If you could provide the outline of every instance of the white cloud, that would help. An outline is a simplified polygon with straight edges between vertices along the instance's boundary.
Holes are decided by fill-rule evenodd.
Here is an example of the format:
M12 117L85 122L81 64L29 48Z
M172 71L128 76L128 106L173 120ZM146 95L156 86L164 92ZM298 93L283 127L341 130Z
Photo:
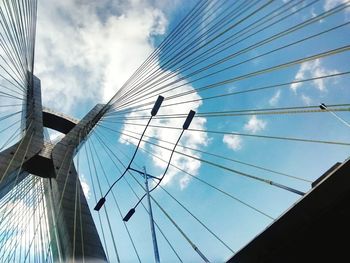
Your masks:
M195 160L176 153L173 156L171 163L180 168L194 175L197 174L201 165L200 161ZM208 141L208 137L206 133L194 133L186 130L179 144L181 144L191 148L198 148L207 145ZM187 103L169 107L161 107L158 113L160 115L186 114L191 110L197 111L202 102L198 100L197 102ZM174 143L175 143L181 131L177 130L149 127L145 135ZM191 178L172 167L170 167L162 183L166 184L177 181L181 188L185 188L191 179ZM157 126L161 126L182 127L185 118L170 118L168 119L154 119L151 124ZM149 146L145 143L141 143L141 147L147 147L156 155L167 161L170 157L170 152L171 151L154 146ZM178 89L162 94L165 98L175 94L187 92L194 89L184 81L180 82L185 85ZM190 128L197 129L205 129L206 118L194 118L191 124ZM141 134L143 130L143 126L136 126L128 124L124 124L122 133L127 133L127 131L132 131ZM185 154L199 158L200 154L192 150L178 147L177 150ZM131 139L128 136L122 135L119 141L122 143L132 143L136 145L138 143L138 139ZM166 164L154 156L153 161L155 166L165 170ZM196 93L192 93L191 95L186 96L186 100L196 100L201 97ZM141 115L141 112L132 112L125 117L130 118ZM172 149L173 145L158 141L157 143L162 146ZM153 103L155 98L145 100L141 103L145 103L149 101ZM179 78L175 77L167 81L171 82ZM149 116L149 112L142 113ZM164 74L170 73L165 70ZM149 138L145 137L146 141ZM164 105L167 104L165 100Z
M162 11L152 6L151 1L113 1L109 0L93 1L54 1L44 0L39 2L36 48L36 57L35 72L42 79L43 97L44 104L69 113L88 102L93 104L110 99L115 93L151 52L153 48L151 37L165 32L167 21Z
M325 0L323 7L325 11L327 11L339 5L347 2L347 0ZM348 12L350 11L348 7L346 10Z
M311 105L312 99L308 96L304 95L306 94L301 94L301 98L304 104L309 105L307 106Z
M338 71L329 69L321 65L320 59L316 59L316 60L303 63L301 65L298 71L295 76L294 80L300 80L308 78L314 78L332 74L334 74L338 73ZM326 89L326 80L324 79L318 79L313 81L313 85L319 90L321 91L325 91ZM300 83L295 83L291 84L290 88L295 92L304 84L299 82Z
M281 93L281 91L279 90L270 98L269 103L271 106L276 106L278 103L280 99Z
M38 26L36 56L36 72L42 81L43 95L44 104L62 111L70 113L87 103L96 103L109 100L142 63L153 50L153 37L165 33L168 22L164 12L167 12L181 1L161 1L142 1L138 0L124 1L103 0L99 1L75 1L71 0L55 1L44 0L39 2ZM200 166L200 162L174 153L172 163L193 174L197 174ZM195 148L207 144L208 137L205 133L198 135L186 131L181 141L185 145ZM159 129L149 129L148 135L175 142L180 132L178 131ZM168 107L160 110L160 114L186 113L191 109L197 110L201 103L198 102L177 107ZM152 124L181 127L184 120L180 119L171 119L163 121L155 120ZM152 152L168 160L170 152L166 150L154 147L149 147ZM191 127L203 129L206 121L204 118L195 118ZM179 172L170 168L164 182L170 182ZM186 85L175 91L164 95L168 96L193 89L190 85ZM176 177L181 187L185 187L189 180L185 178L183 174ZM154 158L154 165L163 169L165 164ZM125 126L124 128L136 132L141 132L142 128ZM189 150L183 150L188 154L199 157L199 153ZM199 95L195 93L185 99L198 99ZM121 137L131 143L137 143L133 139ZM140 116L139 112L129 114ZM172 77L169 82L177 79ZM154 7L160 5L162 9Z
M241 149L242 147L242 140L240 136L238 135L233 135L225 134L223 137L223 141L227 146L229 148L235 151L237 151Z
M234 92L236 88L237 87L231 86L227 88L227 92L230 93Z
M325 0L323 7L325 11L327 11L331 9L336 7L336 6L347 3L347 7L342 12L346 13L345 14L345 20L346 20L350 19L350 9L349 4L347 0Z
M190 180L190 176L188 175L183 176L180 180L180 188L183 189L187 186Z
M256 115L252 115L254 116L250 117L249 121L244 125L244 129L250 132L255 133L259 132L260 131L264 130L267 124L266 121L262 120L257 118Z
M84 175L81 175L79 179L80 179L81 186L83 190L84 194L86 198L86 199L90 199L90 186L88 184Z
M310 12L312 17L313 18L317 16L317 12L316 14L315 9L316 8L312 7ZM322 21L321 19L320 23Z
M55 143L56 142L60 140L64 137L64 134L61 133L57 131L51 129L47 129L50 141Z

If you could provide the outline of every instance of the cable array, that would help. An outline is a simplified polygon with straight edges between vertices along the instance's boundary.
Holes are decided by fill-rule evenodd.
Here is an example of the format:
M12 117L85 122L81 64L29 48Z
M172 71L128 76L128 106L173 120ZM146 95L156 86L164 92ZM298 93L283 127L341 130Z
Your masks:
M309 191L315 176L309 168L301 169L290 164L291 160L303 164L304 159L312 163L319 159L303 155L319 153L325 160L335 152L340 156L348 155L350 141L348 136L350 103L347 96L336 96L338 91L345 95L349 76L349 60L350 40L343 35L349 31L350 22L345 14L349 11L350 1L342 1L327 9L321 0L260 1L201 0L175 25L171 24L169 33L99 112L102 117L84 140L79 137L80 147L74 150L76 157L68 168L77 167L77 176L74 180L74 210L71 249L74 261L85 260L86 243L83 229L89 226L82 224L82 190L86 196L104 249L109 262L142 262L151 259L151 236L146 222L152 211L162 261L223 261L230 257L260 231L275 221L288 206ZM0 5L0 145L1 152L18 141L18 150L26 137L31 138L31 113L26 111L33 88L35 32L37 0L12 1L4 0ZM70 182L67 174L58 207L53 208L50 180L18 172L15 182L8 194L0 197L0 261L37 262L63 261L55 216L63 210L62 203ZM190 128L180 128L190 110L197 111ZM140 169L147 165L147 175L151 179L150 192L146 190ZM165 99L158 112L153 113L152 106L160 95ZM155 211L148 209L144 198L148 192ZM130 208L139 210L129 221L124 220ZM96 213L93 209L102 196L103 202ZM307 102L306 90L315 96ZM82 258L77 258L78 251L82 251ZM329 131L329 127L334 128L337 133ZM327 70L328 63L334 67Z
M323 101L305 104L286 97L297 97L296 89L302 86L309 90L318 85L333 84L344 85L349 78L348 65L341 66L336 70L321 70L316 74L309 73L296 76L299 69L349 56L349 41L338 41L333 37L348 31L350 22L342 17L349 7L349 2L345 1L325 10L322 1L290 1L199 1L193 8L172 30L117 92L101 111L103 115L86 142L96 148L85 153L96 158L101 165L95 172L107 178L109 182L101 182L102 194L111 191L114 200L104 199L109 212L117 207L121 215L125 215L135 202L144 205L141 198L145 192L142 175L138 172L145 165L153 178L154 185L158 185L159 169L169 165L169 174L165 175L166 181L150 195L156 208L155 221L167 219L169 223L165 229L158 228L157 233L163 235L172 228L179 236L170 235L159 242L170 245L164 249L181 261L191 254L187 251L184 258L176 247L185 247L171 241L182 237L194 254L193 259L207 261L214 259L214 255L207 255L207 244L197 244L198 238L187 226L199 225L201 238L216 244L222 255L232 256L239 248L230 237L211 225L211 220L223 220L221 209L228 210L232 207L266 225L274 221L280 213L260 202L250 200L249 195L256 191L261 199L273 192L277 199L291 192L295 200L309 190L314 178L308 174L282 169L271 162L263 164L256 158L240 157L239 153L222 151L224 138L237 138L249 142L259 149L259 145L278 147L313 147L346 151L350 145L348 136L318 136L314 133L303 132L302 126L294 130L272 129L264 131L242 128L247 126L247 120L265 120L278 126L290 120L294 124L326 118L336 123L337 127L345 132L350 103L347 99L325 101L326 109L319 106ZM225 208L218 206L218 212L206 218L198 200L187 201L193 190L206 192L219 203L225 203ZM180 123L186 118L189 109L196 110L193 127L188 128L188 135L177 144L175 139L181 131ZM158 95L164 96L164 101L157 115L149 123L149 113ZM140 246L134 260L142 258L145 239L134 232L133 247ZM130 227L147 229L145 224L139 223L148 215L147 211L126 223ZM285 104L269 104L269 98L276 93L285 97ZM167 160L175 145L174 160L168 164ZM249 184L252 190L244 193L239 189L240 185L246 189ZM118 248L120 261L127 256ZM336 93L336 87L329 86L328 93ZM140 156L135 158L134 147L139 150ZM138 166L129 170L131 160ZM172 211L178 211L182 216L177 217ZM327 41L327 45L316 45L323 41ZM129 228L127 232L129 236L133 233ZM232 183L230 188L220 182L225 184ZM330 115L337 116L338 122ZM228 213L228 218L236 213ZM191 170L191 166L200 168Z
M17 129L25 129L25 116L31 114L26 112L27 104L27 97L32 93L33 81L34 55L35 45L36 18L37 4L37 0L27 0L23 1L2 1L0 4L0 120L1 129L1 135L0 139L1 149L8 147L18 141L23 133L13 136Z
M52 254L52 248L50 244L50 229L47 217L47 208L44 194L45 188L43 179L33 175L28 175L9 192L6 196L2 197L0 204L0 234L0 262L54 262Z

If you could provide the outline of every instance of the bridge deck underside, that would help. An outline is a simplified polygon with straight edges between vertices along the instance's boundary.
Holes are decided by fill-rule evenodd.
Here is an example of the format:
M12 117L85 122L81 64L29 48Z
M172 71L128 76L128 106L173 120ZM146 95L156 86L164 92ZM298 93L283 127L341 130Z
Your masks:
M347 241L350 235L350 211L349 207L350 201L350 160L331 173L317 186L312 190L274 223L254 239L245 247L229 260L230 263L238 263L289 262L345 262L349 257L349 244Z

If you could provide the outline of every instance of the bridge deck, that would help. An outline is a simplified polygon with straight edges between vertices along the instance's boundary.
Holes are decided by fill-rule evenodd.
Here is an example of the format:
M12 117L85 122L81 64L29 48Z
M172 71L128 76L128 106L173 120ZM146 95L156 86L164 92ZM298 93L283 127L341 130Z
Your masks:
M227 262L236 263L289 262L349 262L350 212L350 160L348 160L330 172L327 172L325 178L318 183L313 189L269 227L231 258Z

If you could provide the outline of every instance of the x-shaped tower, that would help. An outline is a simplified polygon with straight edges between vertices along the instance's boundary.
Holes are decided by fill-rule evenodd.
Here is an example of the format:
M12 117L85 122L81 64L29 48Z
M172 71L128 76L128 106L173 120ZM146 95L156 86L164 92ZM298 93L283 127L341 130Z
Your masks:
M62 114L43 108L41 98L41 82L36 76L30 76L32 85L28 89L22 119L24 129L22 139L14 145L0 153L0 198L4 196L27 176L31 174L45 178L45 198L50 228L51 244L53 251L54 260L70 261L73 257L76 259L83 258L95 261L106 261L106 256L87 203L73 160L77 151L106 110L104 104L98 104L82 119L78 121ZM65 134L63 138L56 143L44 142L44 127L50 128ZM79 199L79 212L77 214L77 203ZM75 193L79 194L78 199Z

